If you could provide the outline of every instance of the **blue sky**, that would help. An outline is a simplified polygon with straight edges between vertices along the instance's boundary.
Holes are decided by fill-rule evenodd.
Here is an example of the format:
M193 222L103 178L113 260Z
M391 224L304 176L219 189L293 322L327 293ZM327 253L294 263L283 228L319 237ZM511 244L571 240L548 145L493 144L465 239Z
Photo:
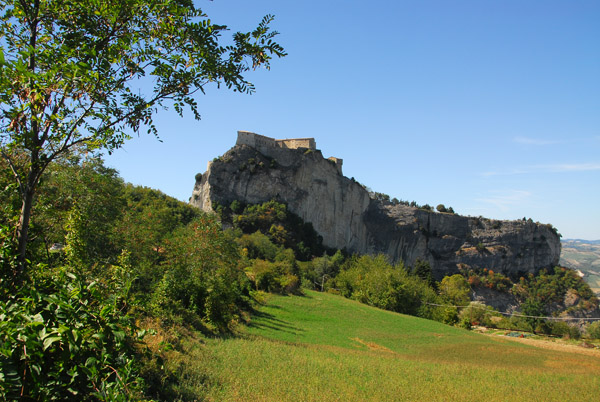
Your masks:
M216 23L228 25L232 31L251 31L266 13L276 15L273 27L281 33L278 40L290 55L273 62L271 71L257 70L247 74L258 90L251 96L212 87L197 97L203 120L195 121L189 112L181 120L173 110L159 112L156 119L162 142L150 136L136 137L106 159L108 165L118 169L126 181L154 188L185 201L190 197L196 173L205 171L207 162L227 151L235 143L237 130L246 130L277 138L314 137L324 155L344 158L344 174L390 196L423 204L452 206L459 214L504 219L528 218L556 226L564 238L600 239L600 1L505 0L453 1L331 1L217 0L195 2Z

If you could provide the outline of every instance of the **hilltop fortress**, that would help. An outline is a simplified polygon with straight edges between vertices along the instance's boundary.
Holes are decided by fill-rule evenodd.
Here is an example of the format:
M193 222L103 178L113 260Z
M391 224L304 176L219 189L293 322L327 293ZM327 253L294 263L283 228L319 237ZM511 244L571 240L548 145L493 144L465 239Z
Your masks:
M223 155L210 162L205 173L196 175L196 181L190 203L208 212L212 211L214 204L229 205L236 200L252 205L275 199L286 204L291 211L313 225L326 246L363 254L385 253L392 261L402 260L411 267L418 260L428 261L437 280L456 272L461 268L485 268L516 277L558 265L560 253L560 241L556 230L550 225L535 223L531 220L503 221L434 212L371 198L365 187L341 174L342 159L324 158L313 137L279 140L240 130L236 145Z
M258 150L265 155L270 155L274 149L304 149L313 151L317 151L315 138L276 139L257 134L252 132L244 131L237 131L238 136L236 143L237 146L246 145ZM342 174L342 168L343 160L335 157L330 157L327 159L335 164L340 174Z
M268 150L277 147L281 148L294 149L304 148L312 150L316 150L316 143L314 138L279 139L275 139L246 131L237 131L238 137L235 145L247 145L262 151Z

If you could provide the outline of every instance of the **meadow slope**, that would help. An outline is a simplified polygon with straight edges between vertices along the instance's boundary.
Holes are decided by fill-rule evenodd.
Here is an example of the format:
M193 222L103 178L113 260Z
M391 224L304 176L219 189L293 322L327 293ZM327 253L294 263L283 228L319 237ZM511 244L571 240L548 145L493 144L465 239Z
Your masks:
M188 388L194 388L208 400L227 401L412 401L418 400L507 401L543 400L548 401L596 401L600 390L600 357L539 348L505 339L486 336L423 319L380 310L334 295L308 291L305 296L272 296L237 337L226 339L208 339L205 346L189 348L195 360L195 374L189 377Z

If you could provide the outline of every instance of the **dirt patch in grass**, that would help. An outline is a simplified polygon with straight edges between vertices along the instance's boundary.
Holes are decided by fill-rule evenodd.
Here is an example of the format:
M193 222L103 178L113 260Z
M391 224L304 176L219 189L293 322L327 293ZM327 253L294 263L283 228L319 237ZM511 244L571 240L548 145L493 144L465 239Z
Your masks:
M509 337L503 335L486 333L486 335L494 337L499 337L521 343L541 348L558 351L577 353L589 356L600 357L600 350L596 348L588 348L576 345L564 343L558 340L554 341L538 339Z
M353 338L350 339L361 344L367 347L369 350L378 351L394 354L398 354L396 352L386 347L373 342L367 342L357 337Z

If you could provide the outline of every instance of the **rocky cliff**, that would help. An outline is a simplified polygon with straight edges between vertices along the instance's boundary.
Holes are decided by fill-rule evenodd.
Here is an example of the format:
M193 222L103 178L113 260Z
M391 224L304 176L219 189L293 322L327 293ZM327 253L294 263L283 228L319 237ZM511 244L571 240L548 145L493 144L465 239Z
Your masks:
M372 199L362 185L341 175L341 167L332 160L325 159L319 150L306 148L290 149L275 147L255 147L239 143L222 156L210 162L205 173L197 176L190 204L211 212L214 201L228 206L234 199L248 203L260 203L274 199L286 203L291 211L312 224L327 246L360 253L386 253L393 261L402 260L411 266L418 258L430 262L435 278L439 279L448 274L457 272L461 264L477 268L486 268L514 276L558 265L561 247L558 234L552 226L529 221L502 221L425 211L417 208Z

